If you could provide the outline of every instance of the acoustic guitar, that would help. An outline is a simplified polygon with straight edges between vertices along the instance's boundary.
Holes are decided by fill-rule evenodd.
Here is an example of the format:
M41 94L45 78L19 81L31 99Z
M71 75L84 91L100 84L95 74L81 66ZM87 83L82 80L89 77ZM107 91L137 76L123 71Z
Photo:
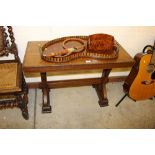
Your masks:
M144 48L143 53L138 53L134 58L136 62L133 67L123 86L124 90L128 95L130 97L134 100L142 100L151 98L155 96L155 43L154 46L148 45Z

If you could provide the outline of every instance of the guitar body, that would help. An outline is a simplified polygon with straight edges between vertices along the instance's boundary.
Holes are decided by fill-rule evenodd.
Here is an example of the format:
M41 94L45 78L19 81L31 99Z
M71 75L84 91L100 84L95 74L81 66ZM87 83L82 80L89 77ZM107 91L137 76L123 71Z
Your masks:
M148 71L148 67L152 58L152 54L148 54L142 55L144 54L140 53L136 55L134 59L135 59L136 62L131 71L123 86L124 90L127 94L128 91L129 97L130 97L134 100L141 100L148 99L154 96L155 96L155 70L154 70L151 72Z

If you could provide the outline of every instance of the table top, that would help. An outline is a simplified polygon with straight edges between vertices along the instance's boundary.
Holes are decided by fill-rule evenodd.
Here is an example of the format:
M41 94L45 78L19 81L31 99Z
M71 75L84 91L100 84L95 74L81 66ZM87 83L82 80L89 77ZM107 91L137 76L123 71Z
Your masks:
M127 53L123 47L119 44L119 55L117 59L109 60L98 59L86 58L81 58L73 60L69 62L62 63L58 63L48 62L41 59L41 55L39 47L40 46L44 45L47 41L31 41L29 42L28 42L24 58L23 66L24 72L43 72L58 71L71 70L75 70L100 69L104 69L121 68L132 67L134 63L134 59Z

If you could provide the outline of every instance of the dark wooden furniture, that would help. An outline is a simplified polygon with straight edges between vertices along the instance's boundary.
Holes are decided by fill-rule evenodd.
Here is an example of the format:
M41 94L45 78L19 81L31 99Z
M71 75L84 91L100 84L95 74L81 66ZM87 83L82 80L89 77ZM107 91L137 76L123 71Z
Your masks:
M123 49L121 45L117 44L119 45L119 54L118 59L110 60L103 60L87 58L80 58L69 62L63 63L57 63L47 62L41 59L40 49L39 46L43 47L42 46L47 42L43 41L30 41L32 42L28 42L23 64L23 68L25 73L40 73L41 79L41 83L39 84L39 88L42 89L43 94L43 98L42 111L44 113L51 112L51 108L49 96L49 92L51 88L54 88L72 86L93 85L93 86L96 90L99 98L99 104L102 108L103 107L108 105L108 103L106 88L106 83L107 83L109 78L108 78L110 71L114 68L120 68L131 67L134 63L134 61L128 53ZM72 70L77 72L80 70L91 70L94 69L103 69L102 77L101 78L79 79L75 80L53 81L47 81L47 72L57 72L57 71L61 72L70 71Z
M8 56L9 54L13 54L14 56L14 60L5 60L1 59L0 62L0 109L12 108L17 107L21 109L23 117L27 120L29 116L28 115L28 111L27 107L28 99L27 95L28 93L28 88L26 84L22 70L22 65L20 59L18 55L17 47L16 47L14 35L11 26L7 26L5 29L3 26L0 26L0 52L1 58L4 56ZM8 30L9 36L8 36L6 32L7 32Z

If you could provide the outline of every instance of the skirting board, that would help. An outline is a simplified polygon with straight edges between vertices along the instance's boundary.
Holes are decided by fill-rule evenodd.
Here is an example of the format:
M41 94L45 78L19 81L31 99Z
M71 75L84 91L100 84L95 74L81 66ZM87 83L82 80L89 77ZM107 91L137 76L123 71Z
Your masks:
M51 88L59 88L70 87L79 86L83 86L95 84L99 83L101 79L99 78L90 78L85 79L81 79L67 80L53 81L49 81L48 84L49 84ZM127 76L112 76L114 77L109 77L109 82L121 82L125 80ZM28 86L30 89L35 88L39 88L40 82L30 82L29 81Z

